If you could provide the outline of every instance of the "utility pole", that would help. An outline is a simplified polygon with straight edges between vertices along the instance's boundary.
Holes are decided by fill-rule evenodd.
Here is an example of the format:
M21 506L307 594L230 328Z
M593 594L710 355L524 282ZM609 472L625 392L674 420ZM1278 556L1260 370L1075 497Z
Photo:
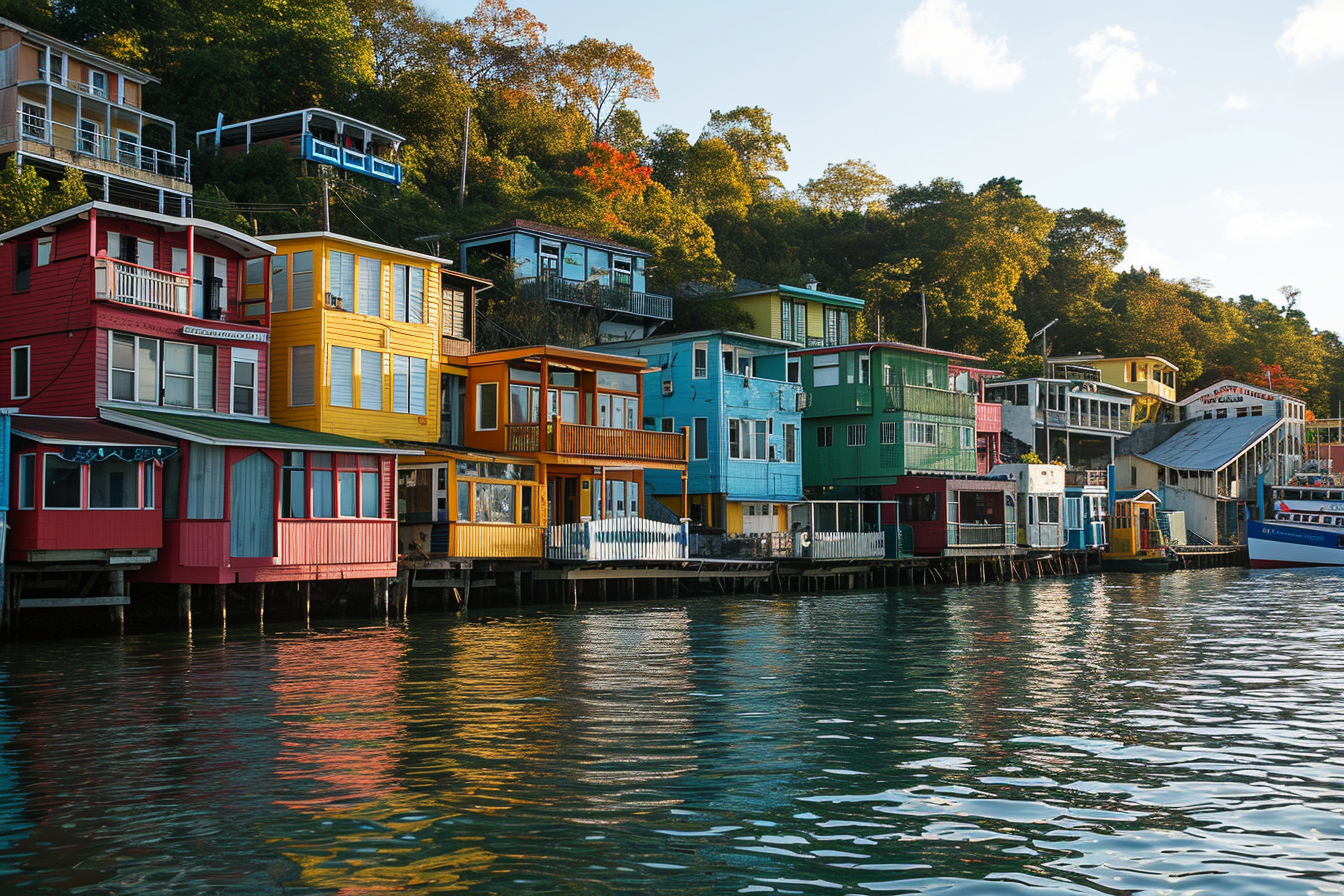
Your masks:
M1047 331L1059 321L1058 317L1036 332L1032 338L1040 336L1042 340L1042 379L1041 384L1046 394L1044 398L1038 395L1038 399L1041 403L1044 426L1044 450L1045 454L1042 460L1046 463L1050 462L1050 448L1049 397L1050 384L1048 380L1048 352Z
M328 174L328 167L322 166L322 198L323 232L330 232L329 201L330 196Z
M471 106L468 105L465 112L461 162L460 181L458 203L459 209L464 206L466 190L469 137L469 133L471 117Z

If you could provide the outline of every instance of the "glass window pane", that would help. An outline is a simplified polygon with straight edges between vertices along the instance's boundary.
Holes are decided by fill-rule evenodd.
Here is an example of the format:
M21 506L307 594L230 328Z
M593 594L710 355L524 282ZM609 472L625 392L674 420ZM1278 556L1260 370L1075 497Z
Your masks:
M139 480L135 464L113 457L90 464L89 501L90 508L105 509L121 509L138 507Z
M313 470L312 475L312 517L317 518L328 518L333 516L332 472L328 470Z
M139 338L137 348L138 372L138 401L157 404L159 399L158 367L159 345L157 341L152 339Z
M379 474L375 472L360 472L361 501L360 516L367 518L376 518L380 517L379 486Z
M358 498L357 487L358 474L353 471L341 471L339 475L338 492L339 496L340 516L352 517L357 515Z
M213 411L215 407L215 381L216 359L215 346L198 346L196 352L196 408Z
M81 466L62 459L54 454L45 454L44 459L44 475L43 504L46 509L78 509L81 504Z

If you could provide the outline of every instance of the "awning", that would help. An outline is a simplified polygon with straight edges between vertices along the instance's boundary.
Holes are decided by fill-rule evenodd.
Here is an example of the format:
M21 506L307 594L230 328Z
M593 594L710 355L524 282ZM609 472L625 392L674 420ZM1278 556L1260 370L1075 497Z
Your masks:
M370 454L421 455L421 450L389 447L376 442L274 424L219 415L193 415L155 411L104 407L99 410L104 420L121 425L132 426L164 436L210 445L255 447L288 450L323 451Z
M141 433L116 427L91 418L51 417L14 415L12 427L14 435L47 445L62 445L61 458L74 463L85 464L115 458L130 462L153 460L161 461L177 452L177 447L170 442Z

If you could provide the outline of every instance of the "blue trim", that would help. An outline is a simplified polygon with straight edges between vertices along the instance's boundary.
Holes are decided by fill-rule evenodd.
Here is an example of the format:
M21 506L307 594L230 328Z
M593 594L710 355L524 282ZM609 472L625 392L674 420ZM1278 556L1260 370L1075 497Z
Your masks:
M400 185L402 181L402 170L399 164L388 162L371 155L344 149L334 144L318 140L311 133L304 133L302 139L302 157L308 160L333 166L342 170L360 174L395 185Z

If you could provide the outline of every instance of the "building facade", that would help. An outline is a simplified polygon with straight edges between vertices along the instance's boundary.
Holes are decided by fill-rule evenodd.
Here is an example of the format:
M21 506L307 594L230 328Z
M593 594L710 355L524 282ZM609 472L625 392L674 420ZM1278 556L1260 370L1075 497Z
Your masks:
M1069 468L1103 470L1113 461L1116 443L1131 433L1134 393L1107 384L1079 368L1072 368L1072 378L1033 378L993 382L985 387L986 401L1001 407L1002 444L1001 454L1015 461L1031 451L1043 460L1062 462Z
M292 158L307 164L329 166L339 172L364 176L395 186L402 183L402 170L399 160L399 152L403 139L400 135L348 116L321 108L306 109L225 125L196 132L196 144L201 151L216 151L225 158L245 154L257 149L278 147Z
M780 284L775 286L747 289L733 293L727 298L753 319L753 333L788 342L799 347L817 347L846 345L852 342L858 316L864 308L864 302L859 299L820 291L813 279L805 288Z

